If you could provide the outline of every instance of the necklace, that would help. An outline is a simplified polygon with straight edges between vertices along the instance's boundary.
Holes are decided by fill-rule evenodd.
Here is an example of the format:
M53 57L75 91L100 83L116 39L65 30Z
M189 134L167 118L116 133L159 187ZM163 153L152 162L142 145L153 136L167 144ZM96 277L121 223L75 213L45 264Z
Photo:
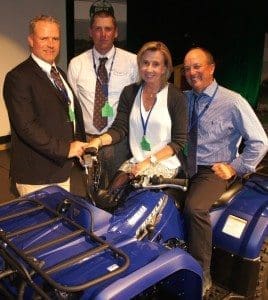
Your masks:
M160 90L160 88L155 91L154 89L147 88L145 87L142 92L143 105L145 110L145 111L149 111L153 106L156 100L156 96L157 94Z
M145 111L149 111L153 106L155 104L156 98L156 94L158 93L151 93L151 94L143 92L142 95L142 100L144 101L142 101Z
M146 97L151 98L149 99L155 98L155 97L157 93L148 93L144 92L144 95L146 95Z

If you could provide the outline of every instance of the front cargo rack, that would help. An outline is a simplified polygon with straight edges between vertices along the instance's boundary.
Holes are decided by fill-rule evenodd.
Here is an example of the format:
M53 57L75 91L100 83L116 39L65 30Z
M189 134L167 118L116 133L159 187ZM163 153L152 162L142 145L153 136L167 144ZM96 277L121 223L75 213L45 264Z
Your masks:
M44 299L51 299L46 290L48 286L57 293L77 293L110 279L126 270L129 265L129 258L125 253L100 237L96 236L91 229L82 226L62 210L58 209L59 205L52 207L48 204L47 199L53 200L53 194L38 193L29 197L21 198L0 205L1 210L0 219L0 255L3 261L0 271L0 291L12 299L12 293L5 287L10 280L21 283L17 284L18 294L22 296L26 294L26 288L31 289ZM89 274L90 260L92 265L94 258L100 265L99 274L91 274L86 278L76 280L79 276L74 274L85 273ZM58 200L58 204L65 202L76 207L84 206L69 194L59 193L62 199ZM61 279L67 272L71 274L69 279ZM70 196L66 200L66 194ZM105 268L101 268L104 264Z

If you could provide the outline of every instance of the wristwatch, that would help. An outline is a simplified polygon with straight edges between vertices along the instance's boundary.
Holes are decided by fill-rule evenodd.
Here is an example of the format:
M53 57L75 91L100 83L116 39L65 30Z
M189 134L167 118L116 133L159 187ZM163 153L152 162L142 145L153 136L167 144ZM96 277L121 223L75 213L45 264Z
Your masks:
M158 162L158 160L156 156L155 155L151 155L150 158L150 162L154 167Z

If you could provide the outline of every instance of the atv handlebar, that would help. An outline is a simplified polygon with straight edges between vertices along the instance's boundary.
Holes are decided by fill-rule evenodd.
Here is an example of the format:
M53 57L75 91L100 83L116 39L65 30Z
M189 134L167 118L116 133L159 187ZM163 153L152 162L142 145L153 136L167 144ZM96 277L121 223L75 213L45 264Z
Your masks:
M87 175L88 173L88 169L93 167L93 163L94 158L96 160L97 155L98 151L99 150L93 147L90 147L85 149L85 152L82 159L81 158L80 163L85 169Z
M98 149L94 147L88 147L90 148L86 148L85 151L85 155L90 154L88 155L95 156L96 156L98 152Z
M161 175L159 176L154 175L150 180L151 183L155 185L156 184L170 184L175 185L188 186L188 179L180 178L165 178L162 176Z
M135 188L158 189L170 188L179 189L187 192L188 179L180 178L165 178L161 176L154 175L153 177L149 177L145 175L140 175L142 176L137 176L129 182ZM98 160L98 149L94 147L90 147L85 149L85 153L82 160L80 162L85 169L86 174L89 175L89 169L93 168L93 176L98 175L99 180L100 167L100 163ZM94 180L97 182L95 189L98 191L99 181ZM94 174L97 172L99 174Z
M185 191L187 191L188 181L188 179L173 178L164 178L164 177L160 175L161 176L154 175L153 177L143 176L137 176L134 180L133 184L132 185L136 188L157 189L170 188L179 189Z

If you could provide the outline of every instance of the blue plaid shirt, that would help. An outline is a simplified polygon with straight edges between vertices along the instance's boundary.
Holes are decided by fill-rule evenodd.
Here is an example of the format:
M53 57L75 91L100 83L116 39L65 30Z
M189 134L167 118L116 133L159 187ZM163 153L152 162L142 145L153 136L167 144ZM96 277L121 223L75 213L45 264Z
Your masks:
M255 168L265 155L268 149L268 141L267 136L259 120L250 105L242 96L235 92L218 85L218 89L212 101L211 98L217 87L216 80L203 91L202 96L198 101L198 130L197 153L197 165L212 165L217 162L225 162L232 165L239 175L255 171ZM185 92L188 98L189 110L190 115L193 104L193 90ZM243 153L238 154L238 149L243 137L244 143ZM209 107L206 110L206 106L210 103Z

